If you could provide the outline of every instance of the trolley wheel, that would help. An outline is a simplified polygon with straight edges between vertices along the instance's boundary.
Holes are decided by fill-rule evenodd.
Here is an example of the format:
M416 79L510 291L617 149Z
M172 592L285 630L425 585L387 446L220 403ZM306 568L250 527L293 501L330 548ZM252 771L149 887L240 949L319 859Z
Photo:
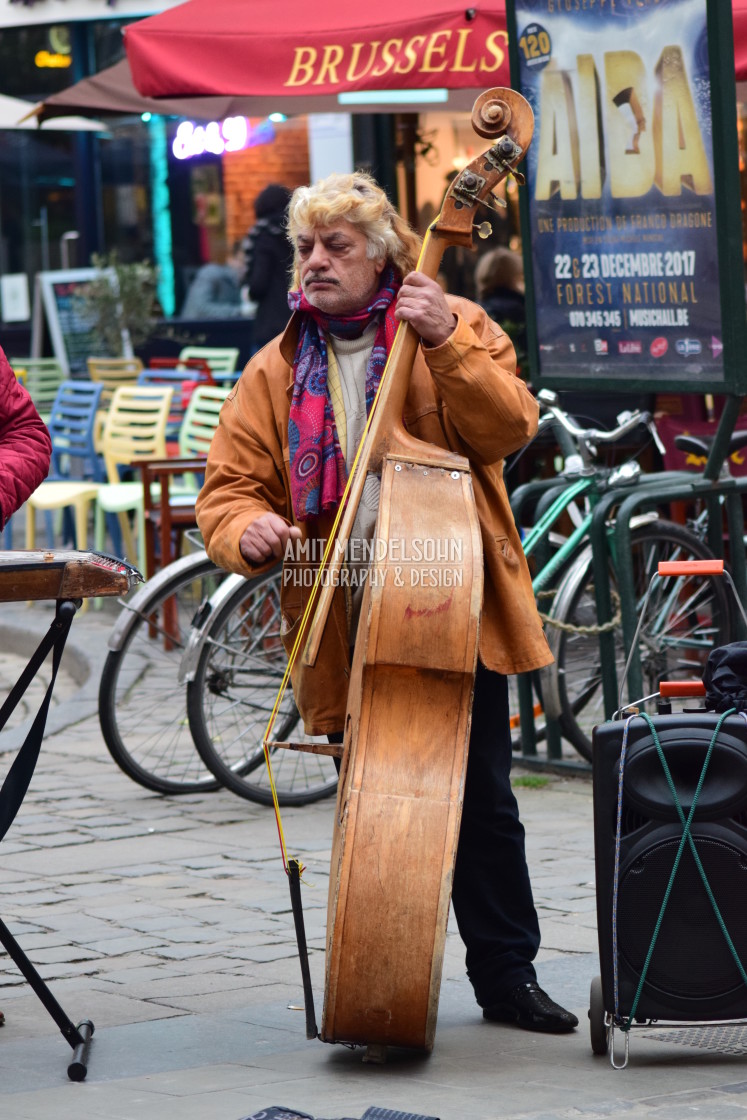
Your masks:
M605 1011L603 999L601 977L596 975L591 982L590 995L590 1005L588 1013L590 1025L590 1034L592 1051L596 1055L602 1056L608 1053L608 1029L605 1022Z

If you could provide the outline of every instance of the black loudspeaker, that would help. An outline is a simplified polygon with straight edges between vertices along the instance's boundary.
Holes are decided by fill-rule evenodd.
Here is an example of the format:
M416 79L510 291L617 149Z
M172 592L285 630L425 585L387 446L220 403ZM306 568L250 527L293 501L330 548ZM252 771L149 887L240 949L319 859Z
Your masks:
M683 830L650 727L641 716L630 722L624 767L617 909L617 938L619 1013L629 1016L671 874ZM685 844L636 1010L636 1019L709 1020L747 1017L747 988L705 889L690 847ZM721 726L697 803L690 832L722 918L743 967L747 970L747 724L740 716L729 716ZM615 1011L613 976L613 894L620 759L624 721L598 726L593 737L593 785L598 929L604 1010ZM706 712L658 716L653 720L684 814L688 816L719 716Z

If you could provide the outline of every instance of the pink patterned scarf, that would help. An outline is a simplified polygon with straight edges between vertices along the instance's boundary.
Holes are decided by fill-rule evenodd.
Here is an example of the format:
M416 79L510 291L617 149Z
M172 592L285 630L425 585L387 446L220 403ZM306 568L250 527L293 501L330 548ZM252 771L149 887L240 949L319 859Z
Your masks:
M289 292L288 300L290 308L304 313L294 363L294 383L289 420L290 484L295 519L302 521L338 507L347 479L347 470L338 437L328 386L328 335L351 339L359 337L383 310L367 367L365 392L367 414L374 399L398 325L394 315L394 303L401 283L390 264L382 275L381 287L370 304L352 315L335 318L310 305L301 291Z

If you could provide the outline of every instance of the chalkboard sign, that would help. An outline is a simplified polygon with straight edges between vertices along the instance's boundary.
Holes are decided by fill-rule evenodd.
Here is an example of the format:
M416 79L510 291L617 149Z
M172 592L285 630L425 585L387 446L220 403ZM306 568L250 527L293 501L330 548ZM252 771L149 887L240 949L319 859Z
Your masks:
M96 336L94 315L87 313L79 297L101 273L93 268L78 269L41 272L36 275L32 343L32 355L38 357L42 355L44 316L47 323L53 353L60 363L66 376L87 375L87 358L100 353L101 345ZM115 273L111 270L111 279L116 282Z

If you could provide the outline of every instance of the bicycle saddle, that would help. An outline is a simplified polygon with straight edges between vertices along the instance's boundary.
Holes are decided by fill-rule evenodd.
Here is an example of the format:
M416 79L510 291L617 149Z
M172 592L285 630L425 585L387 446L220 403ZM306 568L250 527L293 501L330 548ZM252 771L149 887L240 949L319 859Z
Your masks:
M690 434L680 434L674 437L675 446L681 451L707 457L714 440L714 436L698 436ZM729 442L728 454L730 455L747 446L747 430L741 430L732 433Z

